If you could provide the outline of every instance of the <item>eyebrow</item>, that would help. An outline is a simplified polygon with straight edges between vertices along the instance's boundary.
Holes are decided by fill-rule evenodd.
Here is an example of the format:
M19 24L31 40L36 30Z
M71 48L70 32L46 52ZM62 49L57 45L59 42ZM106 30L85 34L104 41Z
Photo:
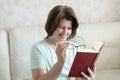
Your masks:
M65 25L59 24L59 26L63 26ZM72 26L68 26L71 27L72 29Z

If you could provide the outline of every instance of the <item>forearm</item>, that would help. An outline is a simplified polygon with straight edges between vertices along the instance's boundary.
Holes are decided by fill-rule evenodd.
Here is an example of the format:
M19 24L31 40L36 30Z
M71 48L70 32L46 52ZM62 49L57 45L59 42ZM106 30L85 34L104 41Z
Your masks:
M45 74L41 76L38 76L40 77L36 80L56 80L60 74L62 70L64 63L60 62L56 62L56 63L52 68L52 69Z

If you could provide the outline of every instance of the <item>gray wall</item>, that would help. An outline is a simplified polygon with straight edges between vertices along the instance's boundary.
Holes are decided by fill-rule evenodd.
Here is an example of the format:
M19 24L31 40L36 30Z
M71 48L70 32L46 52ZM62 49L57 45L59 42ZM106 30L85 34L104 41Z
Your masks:
M14 29L12 28L18 27L33 26L37 26L44 25L47 17L47 15L51 8L53 8L53 6L60 4L66 5L70 5L75 11L78 17L80 23L101 23L112 22L116 22L120 21L120 0L0 0L0 28L7 30Z

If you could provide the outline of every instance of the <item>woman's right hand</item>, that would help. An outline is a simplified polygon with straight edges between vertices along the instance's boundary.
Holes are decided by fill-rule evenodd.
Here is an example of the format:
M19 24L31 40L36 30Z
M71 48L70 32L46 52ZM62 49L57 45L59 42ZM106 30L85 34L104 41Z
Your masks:
M58 60L58 61L63 62L65 62L66 56L66 50L69 44L70 43L64 42L59 42L56 49L56 53Z

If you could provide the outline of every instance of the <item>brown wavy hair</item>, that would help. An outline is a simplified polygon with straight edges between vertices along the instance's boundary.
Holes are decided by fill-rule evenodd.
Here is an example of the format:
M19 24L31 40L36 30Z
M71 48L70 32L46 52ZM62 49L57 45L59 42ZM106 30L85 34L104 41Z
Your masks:
M61 19L66 19L71 21L72 23L72 32L70 36L69 35L68 39L74 38L76 34L76 29L77 29L79 25L78 21L76 17L76 15L74 11L71 7L59 5L56 6L49 12L47 20L45 25L45 29L47 33L47 37L51 36L52 34L53 36L53 33L57 28L59 24Z

